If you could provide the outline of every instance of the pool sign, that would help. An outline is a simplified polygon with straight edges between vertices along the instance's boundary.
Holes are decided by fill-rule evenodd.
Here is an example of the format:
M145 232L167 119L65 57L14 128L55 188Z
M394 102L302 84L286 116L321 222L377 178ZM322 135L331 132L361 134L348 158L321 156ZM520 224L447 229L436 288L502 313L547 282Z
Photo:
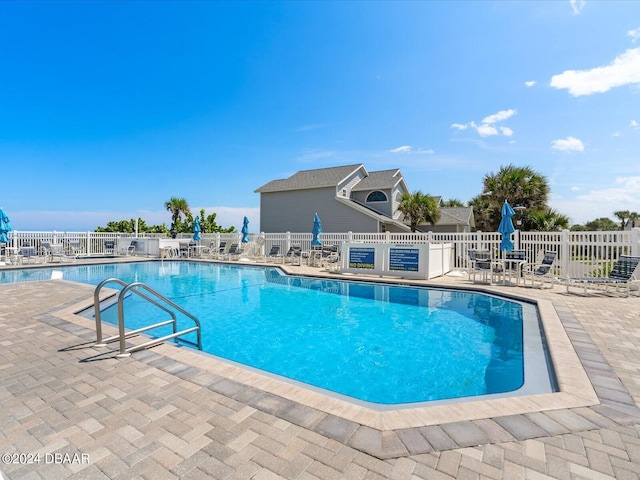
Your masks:
M395 248L393 247L389 249L389 257L388 270L392 271L411 272L417 272L420 270L419 265L420 254L418 248Z
M408 244L374 243L370 244L358 242L344 242L341 249L341 272L347 273L398 277L418 279L428 279L443 275L451 270L453 255L452 244Z
M353 247L349 248L348 261L348 268L373 270L375 267L375 247Z

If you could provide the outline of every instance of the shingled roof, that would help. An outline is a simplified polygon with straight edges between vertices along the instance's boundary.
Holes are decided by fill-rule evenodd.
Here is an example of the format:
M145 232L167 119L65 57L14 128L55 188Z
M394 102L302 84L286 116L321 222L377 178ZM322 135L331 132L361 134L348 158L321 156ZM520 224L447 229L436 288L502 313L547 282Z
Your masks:
M399 169L391 169L393 170L388 170L369 172L368 176L364 178L353 187L353 191L361 191L383 189L392 188L402 179L402 175Z
M256 189L255 192L260 193L282 191L312 188L335 187L343 180L359 168L362 168L366 174L363 163L343 166L300 171L286 179L280 179L272 181Z

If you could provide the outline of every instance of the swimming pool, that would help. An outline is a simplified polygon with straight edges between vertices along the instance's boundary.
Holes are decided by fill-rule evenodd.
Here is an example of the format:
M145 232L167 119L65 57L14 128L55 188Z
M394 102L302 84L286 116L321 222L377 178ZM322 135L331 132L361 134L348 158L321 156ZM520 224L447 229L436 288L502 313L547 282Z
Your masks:
M384 405L410 404L483 395L496 396L550 392L554 389L535 306L490 295L462 291L374 284L287 276L277 269L245 266L183 262L146 262L142 263L72 266L54 269L57 277L95 285L106 278L117 277L127 282L140 281L146 283L199 317L203 325L203 344L205 351L223 358L362 402ZM144 302L131 298L126 307L127 328L136 328L140 322L149 323L158 312ZM0 282L50 279L52 268L0 272ZM103 314L103 320L117 322L115 308L109 308Z

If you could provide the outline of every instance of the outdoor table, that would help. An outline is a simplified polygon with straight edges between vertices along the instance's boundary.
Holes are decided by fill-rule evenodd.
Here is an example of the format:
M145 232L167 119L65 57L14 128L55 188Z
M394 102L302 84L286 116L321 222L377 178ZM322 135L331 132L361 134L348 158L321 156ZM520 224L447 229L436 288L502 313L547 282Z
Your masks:
M511 284L511 280L515 275L516 282L516 286L518 286L522 277L522 268L528 262L525 260L510 258L499 258L497 259L492 259L491 262L492 266L495 265L499 266L500 270L502 274L502 284L506 286L506 275L509 274L509 284Z

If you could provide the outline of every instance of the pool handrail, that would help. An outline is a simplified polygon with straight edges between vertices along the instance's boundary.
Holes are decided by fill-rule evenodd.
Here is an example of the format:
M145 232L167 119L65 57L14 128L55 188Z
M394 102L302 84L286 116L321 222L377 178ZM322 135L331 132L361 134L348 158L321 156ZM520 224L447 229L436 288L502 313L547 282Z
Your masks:
M150 347L171 339L177 339L181 336L195 331L197 335L197 342L195 346L202 351L201 326L198 318L161 294L142 282L127 283L117 278L110 278L101 282L94 291L94 302L96 325L97 346L104 346L109 343L119 339L120 347L120 353L116 356L120 358L129 356L131 352ZM171 315L171 319L156 323L152 325L125 332L124 319L124 299L130 291ZM119 331L118 335L102 339L102 333L99 294L103 286L112 282L124 286L118 295L118 317ZM171 324L174 333L127 349L125 339L138 333ZM161 301L194 321L195 326L178 332L175 312L160 302ZM155 299L138 290L143 289L152 295ZM183 339L184 342L193 343L188 341Z

